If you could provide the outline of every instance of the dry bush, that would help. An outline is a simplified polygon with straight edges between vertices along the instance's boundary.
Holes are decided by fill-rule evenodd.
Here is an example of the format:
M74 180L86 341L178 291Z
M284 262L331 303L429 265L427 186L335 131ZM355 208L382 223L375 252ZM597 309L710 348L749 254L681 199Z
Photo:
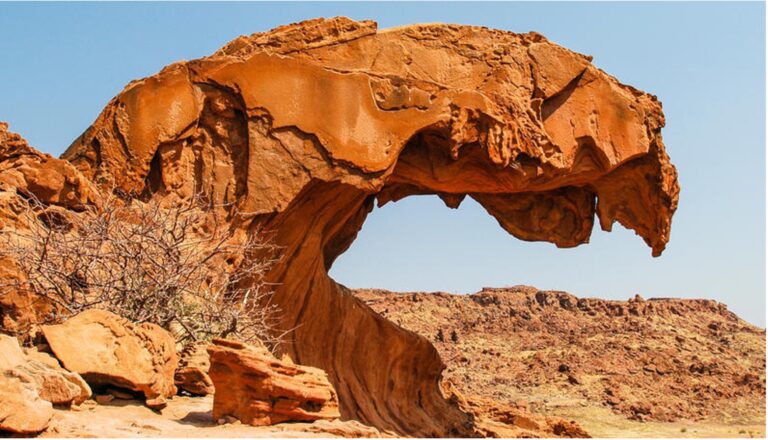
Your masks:
M26 289L51 301L55 311L46 321L55 322L89 308L106 309L137 323L150 322L172 331L179 341L202 340L218 337L231 337L247 342L261 341L274 349L284 335L275 335L279 309L270 303L271 288L264 280L265 274L276 261L277 248L260 236L236 237L226 223L217 222L212 210L201 209L202 202L199 198L166 208L156 201L143 202L110 195L98 206L77 214L45 206L33 197L28 198L20 218L29 228L11 228L0 233L0 254L16 261L26 279L13 281L15 288Z

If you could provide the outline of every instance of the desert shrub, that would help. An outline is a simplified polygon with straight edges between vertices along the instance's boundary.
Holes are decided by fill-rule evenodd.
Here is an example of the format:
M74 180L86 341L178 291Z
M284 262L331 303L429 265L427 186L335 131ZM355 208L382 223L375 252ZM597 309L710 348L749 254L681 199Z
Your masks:
M213 337L231 337L247 342L260 341L272 347L279 343L281 336L275 334L279 311L271 301L271 289L263 277L277 259L277 248L259 234L239 235L224 222L217 221L216 209L206 209L200 197L167 207L154 200L144 202L126 197L118 197L111 192L98 205L86 208L85 212L75 213L43 204L30 195L25 199L19 222L27 227L8 228L0 233L0 255L15 261L24 276L12 281L16 289L25 289L48 299L55 307L46 322L55 322L89 308L103 308L137 323L151 322L170 330L180 342L209 339ZM239 215L231 209L224 209L230 215Z

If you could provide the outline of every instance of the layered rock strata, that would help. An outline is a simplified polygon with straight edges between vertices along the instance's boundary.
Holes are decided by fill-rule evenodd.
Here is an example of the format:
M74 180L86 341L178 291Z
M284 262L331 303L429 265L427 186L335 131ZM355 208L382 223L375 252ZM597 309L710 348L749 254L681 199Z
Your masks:
M297 365L279 360L266 350L223 339L216 339L208 348L211 364L209 373L216 389L213 405L213 420L223 419L228 416L233 417L244 423L256 426L265 426L285 422L302 422L320 420L334 420L340 417L337 396L324 371L316 368Z

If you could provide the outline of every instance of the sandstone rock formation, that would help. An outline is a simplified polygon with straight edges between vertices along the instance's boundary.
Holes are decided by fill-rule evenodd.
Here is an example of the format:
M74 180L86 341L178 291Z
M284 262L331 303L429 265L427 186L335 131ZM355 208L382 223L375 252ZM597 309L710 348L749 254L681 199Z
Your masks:
M465 399L461 405L464 410L473 414L475 418L475 425L478 433L485 437L496 438L537 438L542 437L587 438L591 437L578 423L555 417L549 417L533 414L525 408L521 409L489 399L475 397L471 399Z
M4 431L19 434L35 434L45 429L53 415L52 404L39 396L34 379L26 374L11 369L0 371L0 434Z
M39 396L37 385L32 377L20 370L27 361L16 339L5 335L0 334L0 434L4 431L19 434L34 434L45 429L53 415L52 404Z
M26 362L24 354L20 347L17 339L8 335L0 334L0 370L6 370L14 368Z
M205 396L214 393L215 388L211 379L208 373L210 366L209 356L207 350L208 343L204 341L199 341L188 344L180 354L180 358L179 365L174 376L174 382L179 391L185 391L193 395Z
M215 339L208 349L211 365L209 372L216 389L214 396L213 416L215 420L229 416L234 417L244 423L256 426L271 425L288 421L334 420L340 417L337 396L324 371L316 368L302 366L278 360L266 350L223 339Z
M217 213L248 213L227 218L232 228L248 234L269 233L284 255L267 279L277 285L273 301L285 311L280 327L294 330L286 350L297 362L325 369L338 392L343 418L354 418L384 430L413 435L471 435L473 418L445 398L436 384L445 366L429 341L378 316L326 275L335 258L349 247L375 202L381 205L414 194L438 194L453 209L468 195L479 202L507 231L523 240L545 240L565 247L587 242L596 213L604 230L616 221L636 231L658 256L666 246L678 195L677 175L665 151L660 132L665 121L657 98L625 85L593 66L589 57L561 48L535 33L517 34L477 27L450 25L417 25L378 31L375 22L337 19L317 19L234 40L212 56L169 66L156 75L130 83L62 156L83 174L74 173L70 164L30 152L10 133L0 139L0 188L9 199L31 191L46 202L76 211L81 204L90 202L91 181L127 194L173 202L202 193ZM10 326L22 309L9 304Z
M92 393L90 387L80 375L63 369L54 358L44 353L27 354L27 362L17 367L16 371L25 373L34 380L38 393L42 399L50 402L55 405L78 405L90 397Z
M147 323L135 325L107 311L91 309L74 316L62 324L42 327L43 333L53 352L67 370L79 373L92 386L111 385L143 393L146 398L146 406L157 408L165 405L166 399L176 394L173 377L178 362L175 347L175 341L169 333L156 325Z
M18 378L23 377L25 383L32 383L39 397L55 405L64 405L79 404L91 396L91 391L88 385L77 373L73 373L63 369L55 359L46 353L40 352L34 349L25 349L26 353L22 351L16 338L0 334L0 372L13 372L9 375Z
M380 431L372 427L364 425L354 420L344 421L337 419L331 420L321 419L309 424L303 428L305 432L316 433L347 438L380 438L384 437Z

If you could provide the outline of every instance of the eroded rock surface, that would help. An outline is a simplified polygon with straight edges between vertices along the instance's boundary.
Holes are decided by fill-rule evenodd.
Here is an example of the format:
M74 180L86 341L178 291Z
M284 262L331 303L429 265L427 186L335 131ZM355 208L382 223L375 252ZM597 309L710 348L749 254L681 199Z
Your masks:
M244 423L256 426L266 426L289 421L294 422L303 422L319 420L334 420L340 417L336 392L328 380L326 373L319 369L280 361L264 349L245 345L234 341L216 339L208 348L211 365L209 372L216 389L213 406L213 418L216 420L227 417L233 417Z
M342 416L398 433L423 436L472 435L472 417L444 397L437 384L445 365L428 339L389 323L347 292L326 275L335 258L350 246L371 208L414 194L437 194L453 209L467 196L474 198L509 232L523 240L545 240L565 247L587 242L596 214L607 231L615 221L635 230L659 256L669 238L671 219L677 204L678 184L660 135L664 120L657 98L627 86L593 66L590 58L557 46L536 33L518 34L478 27L451 25L417 25L379 31L374 22L336 18L312 20L236 39L210 57L170 65L156 75L130 83L62 156L81 172L70 175L70 164L24 152L21 157L13 152L20 140L8 134L1 138L0 170L9 200L33 188L43 201L75 210L88 200L89 181L145 198L162 198L170 204L202 193L215 209L226 213L233 228L252 235L269 231L275 244L283 248L283 258L267 277L278 286L272 301L283 309L282 330L295 329L285 350L296 362L325 369L338 393Z
M211 379L208 373L210 366L210 361L207 349L208 343L204 341L197 341L186 345L180 354L179 365L174 375L174 379L176 387L193 395L203 396L215 393L215 388Z
M7 378L13 378L25 384L32 383L38 397L55 405L65 405L80 404L92 395L89 385L77 374L63 369L56 359L45 353L32 349L22 350L17 339L7 335L0 334L0 372L5 372Z
M92 393L90 387L79 374L63 369L54 358L44 353L35 353L31 355L27 354L27 362L17 367L17 371L23 372L33 378L39 394L42 399L50 402L55 405L78 405L90 397Z
M49 206L48 211L56 214L80 211L87 204L93 203L93 196L98 189L71 164L64 160L53 158L34 149L19 135L8 130L8 124L0 121L0 232L4 229L23 229L27 227L21 214L24 209L24 199L35 198ZM16 263L3 255L0 248L0 303L0 327L6 332L26 338L32 326L42 323L50 311L51 305L42 298L38 297L23 289L17 288L16 284L24 281L23 273L16 268Z
M53 415L53 411L51 403L41 398L38 391L38 387L34 379L22 370L27 361L16 338L0 334L0 433L5 432L20 434L34 434L45 429Z
M0 434L4 431L20 434L35 434L45 429L53 415L53 408L51 403L41 398L38 392L34 379L25 373L14 370L2 370L0 374Z
M173 378L178 362L173 337L166 331L156 325L147 323L136 325L114 314L103 310L91 309L74 316L62 324L42 327L43 333L54 354L67 370L78 373L92 386L109 385L144 393L147 406L157 408L165 405L167 399L176 394Z

